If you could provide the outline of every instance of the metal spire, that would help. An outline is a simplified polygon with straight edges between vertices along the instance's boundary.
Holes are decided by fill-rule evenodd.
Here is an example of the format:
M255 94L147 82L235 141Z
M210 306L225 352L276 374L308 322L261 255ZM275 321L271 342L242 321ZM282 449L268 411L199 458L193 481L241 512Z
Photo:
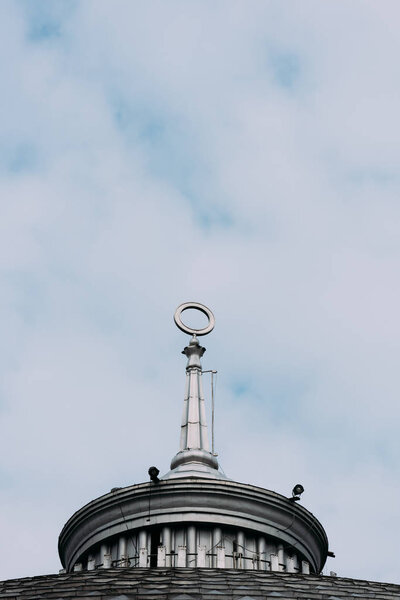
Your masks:
M189 344L182 352L188 359L186 369L186 388L183 409L181 429L180 450L171 461L171 471L165 475L163 479L188 476L227 479L218 469L218 462L215 455L210 452L204 398L202 387L202 370L201 359L206 349L200 345L197 336L205 335L214 329L215 322L214 316L208 308L198 303L184 303L177 308L174 317L175 322L179 329L192 335ZM197 330L187 327L181 320L181 313L188 309L197 309L207 316L209 321L208 326L201 330Z

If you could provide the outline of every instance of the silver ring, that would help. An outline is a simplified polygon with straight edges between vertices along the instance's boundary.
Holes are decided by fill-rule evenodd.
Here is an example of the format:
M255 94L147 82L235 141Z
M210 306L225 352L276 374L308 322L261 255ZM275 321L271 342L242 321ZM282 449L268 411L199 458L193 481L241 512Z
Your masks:
M188 302L180 305L176 310L174 315L174 319L175 323L180 330L184 332L189 334L193 334L197 336L202 336L207 334L211 332L215 325L215 319L213 314L211 310L205 306L199 303L193 302ZM208 319L208 326L202 329L194 329L187 326L182 322L181 317L182 312L188 309L194 309L198 310L204 314Z

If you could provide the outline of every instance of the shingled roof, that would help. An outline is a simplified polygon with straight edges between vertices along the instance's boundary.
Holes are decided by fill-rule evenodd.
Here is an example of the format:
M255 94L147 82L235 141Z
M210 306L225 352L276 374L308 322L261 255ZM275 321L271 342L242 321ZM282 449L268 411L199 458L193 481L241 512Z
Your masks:
M342 600L346 598L394 600L400 600L400 585L365 581L346 578L245 570L185 568L174 569L152 568L114 568L10 580L0 583L0 599L14 600L45 599L63 600L68 598L98 600L226 600L266 600L270 599L327 600Z

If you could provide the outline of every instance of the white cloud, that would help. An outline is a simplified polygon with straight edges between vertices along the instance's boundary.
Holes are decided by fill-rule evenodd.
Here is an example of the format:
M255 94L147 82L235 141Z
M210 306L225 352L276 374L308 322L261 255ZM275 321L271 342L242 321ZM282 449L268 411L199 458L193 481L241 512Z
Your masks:
M398 130L397 101L400 85L395 59L400 45L395 27L398 5L392 2L323 3L229 2L193 4L154 2L139 4L95 1L68 5L25 4L2 3L1 27L3 95L4 109L0 115L4 141L0 144L2 324L0 420L3 476L1 514L8 540L0 549L2 579L57 570L56 539L65 519L80 505L113 487L143 480L151 462L166 471L177 446L185 361L178 353L186 341L171 322L174 308L188 298L208 304L216 313L218 325L206 344L205 365L218 369L217 441L222 464L229 476L288 493L299 479L306 487L304 502L326 527L337 557L330 565L339 575L392 581L396 578L398 422L399 286ZM294 85L285 85L283 68L297 68ZM386 548L384 563L376 559L376 547ZM21 550L30 560L15 561Z

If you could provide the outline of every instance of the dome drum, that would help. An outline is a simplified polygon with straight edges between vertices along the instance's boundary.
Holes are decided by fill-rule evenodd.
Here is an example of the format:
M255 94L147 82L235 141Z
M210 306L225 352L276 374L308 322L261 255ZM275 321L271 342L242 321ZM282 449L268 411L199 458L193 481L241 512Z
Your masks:
M258 535L253 532L225 527L213 527L210 523L200 527L197 522L179 525L158 527L140 530L131 534L117 536L106 543L100 543L91 548L90 552L81 556L79 562L75 563L73 570L90 570L98 568L125 567L196 567L278 571L310 573L310 564L297 552L275 539Z
M122 489L99 498L81 509L68 521L60 535L59 546L61 561L69 572L79 563L86 568L109 565L126 566L129 560L131 566L195 566L262 569L269 570L283 570L319 572L325 561L328 548L325 532L316 518L304 508L292 503L285 497L267 490L226 480L182 478L162 481L158 484L146 483Z

